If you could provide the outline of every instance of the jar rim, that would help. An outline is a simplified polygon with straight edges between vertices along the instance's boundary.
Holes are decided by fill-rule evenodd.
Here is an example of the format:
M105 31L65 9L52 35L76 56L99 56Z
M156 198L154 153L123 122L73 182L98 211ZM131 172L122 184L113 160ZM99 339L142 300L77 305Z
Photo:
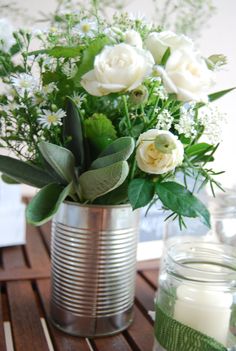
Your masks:
M169 266L168 273L175 275L178 278L205 283L233 282L236 286L236 253L233 247L219 243L200 241L182 241L184 242L173 243L168 246L166 250L166 254L167 266Z

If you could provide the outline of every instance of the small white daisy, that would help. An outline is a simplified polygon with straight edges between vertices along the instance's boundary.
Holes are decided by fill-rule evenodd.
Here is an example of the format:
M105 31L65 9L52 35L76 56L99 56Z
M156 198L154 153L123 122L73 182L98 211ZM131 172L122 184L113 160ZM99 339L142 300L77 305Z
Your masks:
M72 98L74 102L77 106L79 108L81 108L82 104L85 100L86 98L86 94L78 94L74 92L73 96L72 97Z
M43 95L47 95L52 93L56 91L58 91L58 89L56 85L57 84L53 82L51 83L47 84L49 85L45 85L42 87L42 91Z
M94 37L94 36L97 31L97 23L94 21L89 19L85 19L83 20L73 28L73 34L78 34L82 37Z
M18 93L18 94L22 96L27 92L28 94L33 92L39 85L39 83L35 77L26 73L22 73L12 78L12 84Z
M44 128L50 129L49 128L52 126L58 125L62 125L62 123L61 119L65 117L66 115L65 111L64 111L61 109L55 112L48 110L43 109L43 113L38 119L38 123Z

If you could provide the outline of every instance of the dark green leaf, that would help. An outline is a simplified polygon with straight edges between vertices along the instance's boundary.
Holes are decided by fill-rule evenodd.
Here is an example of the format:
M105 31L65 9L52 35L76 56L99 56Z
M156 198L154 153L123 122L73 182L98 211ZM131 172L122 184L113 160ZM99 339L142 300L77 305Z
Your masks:
M146 179L135 179L130 182L128 190L128 197L130 202L133 209L136 209L145 206L150 203L153 198L155 190L155 186L154 183Z
M58 58L62 58L60 57L67 58L73 58L79 56L83 48L81 46L79 47L70 47L56 46L55 48L49 49L33 51L28 53L28 56L34 55L35 56L43 54L46 54L53 57Z
M163 182L156 184L156 192L164 206L169 209L181 216L191 217L194 218L198 217L204 224L210 228L210 217L209 212L203 203L199 200L188 190L182 185L175 182Z
M67 106L66 110L67 116L65 119L64 117L63 126L64 139L65 143L68 138L71 140L65 146L72 152L75 157L76 161L76 165L81 173L84 169L85 165L84 146L84 142L82 128L81 121L78 109L76 105L70 97L67 102Z
M168 61L169 58L171 53L171 49L168 47L165 52L162 58L161 63L162 66L165 66L167 61Z
M45 223L51 219L57 211L60 205L66 198L70 193L72 189L72 183L67 186L68 187L63 188L63 186L55 183L51 183L46 186L38 192L27 207L26 212L26 216L28 223L39 226Z
M121 137L108 146L91 165L91 169L93 169L105 167L117 162L127 160L131 155L134 149L135 145L134 139L130 137Z
M2 174L1 178L3 182L5 182L7 184L14 184L12 185L16 184L19 184L19 182L8 176L4 174Z
M78 64L78 69L77 73L74 78L74 81L76 85L80 85L80 81L82 76L93 68L93 66L96 55L98 55L103 48L110 43L110 39L107 37L101 37L103 38L98 38L93 41L83 52L81 60L79 66Z
M56 180L52 176L42 169L25 162L6 156L0 156L0 171L17 182L26 184L35 187L39 188L43 187L48 184L53 182Z
M64 148L57 145L42 141L38 145L40 151L42 155L60 177L69 183L75 179L75 160L74 156L71 152L70 150Z
M81 194L83 199L87 200L92 201L101 196L107 193L120 186L124 182L128 175L129 169L127 161L121 161L116 163L115 163L106 167L88 171L82 174L79 179L79 186L80 188L78 192Z
M110 192L100 197L94 202L95 204L108 205L117 205L124 204L128 203L128 183L127 178L126 180L122 185Z
M229 89L228 89L214 93L209 95L208 97L210 102L214 101L222 97L228 93L234 90L236 88L234 87Z
M188 147L185 149L185 153L190 157L201 154L204 154L209 151L212 150L213 146L209 144L205 143L200 143L198 144L192 145Z

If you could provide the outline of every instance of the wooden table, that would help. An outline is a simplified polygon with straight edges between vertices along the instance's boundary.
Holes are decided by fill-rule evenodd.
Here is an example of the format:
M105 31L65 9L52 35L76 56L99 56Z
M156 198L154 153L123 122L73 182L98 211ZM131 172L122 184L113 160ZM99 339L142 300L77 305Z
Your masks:
M137 273L137 283L135 305L135 321L127 331L111 337L91 339L73 337L59 331L51 325L48 319L48 313L50 293L50 225L48 224L38 228L27 226L27 245L0 249L0 344L0 351L101 351L151 351L153 343L153 323L148 314L148 310L153 310L153 303L156 286L158 261L139 263ZM7 233L0 233L0 235L7 235Z

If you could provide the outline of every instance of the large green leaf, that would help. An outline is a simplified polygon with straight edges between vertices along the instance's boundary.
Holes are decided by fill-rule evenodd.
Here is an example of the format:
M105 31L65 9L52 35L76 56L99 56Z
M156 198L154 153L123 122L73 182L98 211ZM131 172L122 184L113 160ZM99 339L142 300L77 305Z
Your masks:
M28 223L35 225L41 225L45 223L51 219L57 211L60 205L66 198L70 193L72 189L72 182L67 187L63 188L63 186L56 183L51 183L46 186L39 191L27 207L26 212L26 216Z
M74 81L76 85L80 85L80 81L82 76L93 68L93 66L95 58L100 52L104 47L106 45L110 44L110 39L107 37L101 37L103 38L98 38L96 39L83 51L82 58L79 65L78 66L78 70L74 78Z
M25 162L6 156L0 155L0 171L17 182L26 184L35 187L40 188L50 183L55 182L55 179L48 173L42 169Z
M108 205L117 205L124 204L128 203L128 180L126 179L120 186L108 193L100 197L94 202L95 204Z
M54 46L56 47L49 49L45 49L34 51L28 53L28 56L34 55L35 56L42 54L46 54L53 57L58 58L62 58L60 57L67 58L73 58L79 56L83 48L84 47L79 46L79 47Z
M203 203L199 200L188 190L182 185L175 182L163 182L156 184L156 192L164 206L169 209L178 214L178 215L195 218L198 217L204 224L210 228L210 217L209 212Z
M69 137L70 141L66 145L68 149L72 152L75 157L76 163L77 168L78 167L79 171L83 171L85 166L84 143L82 128L81 121L78 109L76 105L72 99L68 99L67 104L66 112L68 117L64 118L63 125L64 141L66 141Z
M185 153L190 157L195 156L201 154L206 154L204 153L208 152L213 149L214 146L211 145L206 143L199 143L190 146L185 149Z
M234 90L236 88L234 87L229 89L228 89L214 93L210 94L208 97L210 102L214 101L222 97L228 93Z
M116 163L115 163L106 167L88 171L82 174L79 179L79 185L80 189L79 193L81 194L83 199L87 200L92 201L101 196L107 193L120 186L124 182L128 175L129 169L127 161L121 161Z
M38 145L40 151L42 155L60 177L69 183L75 179L75 160L74 156L71 152L70 150L64 148L57 145L42 141Z
M109 145L99 156L99 158L94 161L91 165L91 169L95 169L105 167L117 162L127 160L131 155L134 149L135 145L134 139L130 137L121 137Z
M145 206L150 203L153 198L155 190L155 186L154 183L149 180L139 178L141 179L135 179L130 182L128 190L128 197L131 205L133 209L136 209Z

